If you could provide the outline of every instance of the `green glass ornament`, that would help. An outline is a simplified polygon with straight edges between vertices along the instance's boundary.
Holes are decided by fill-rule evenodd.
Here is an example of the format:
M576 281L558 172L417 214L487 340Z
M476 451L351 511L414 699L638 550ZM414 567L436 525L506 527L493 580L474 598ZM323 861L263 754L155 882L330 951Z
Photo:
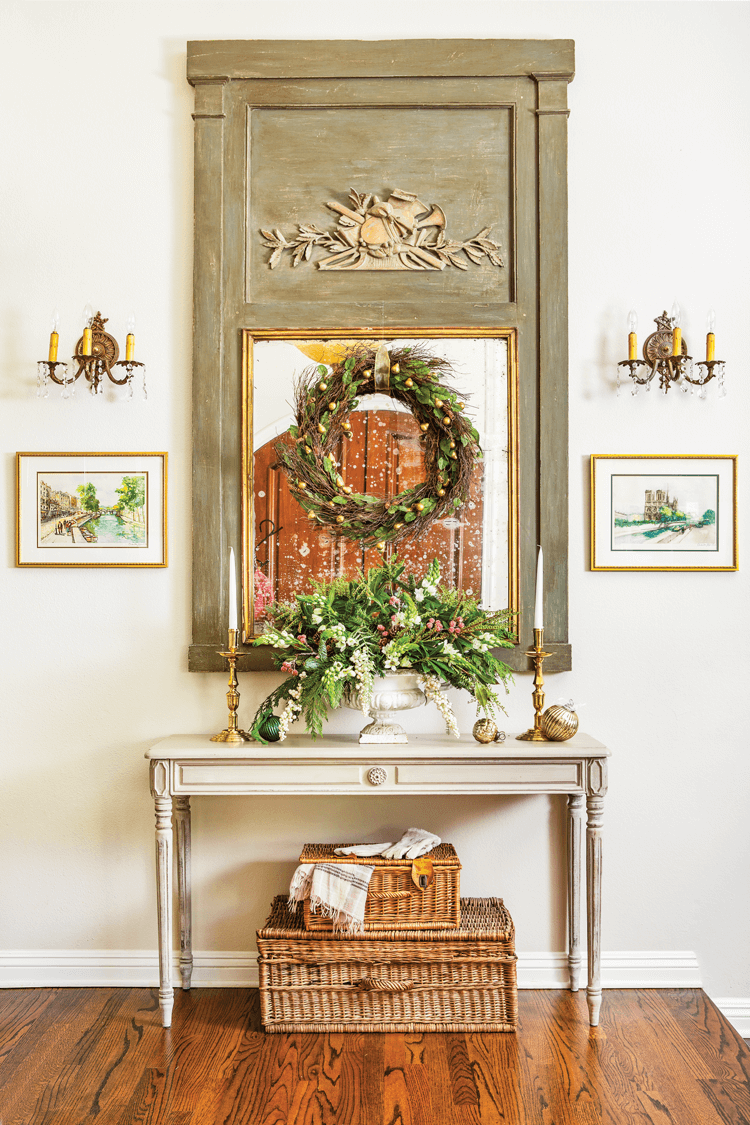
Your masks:
M280 735L280 718L271 712L263 717L258 726L258 732L262 738L269 742L274 742L279 741Z

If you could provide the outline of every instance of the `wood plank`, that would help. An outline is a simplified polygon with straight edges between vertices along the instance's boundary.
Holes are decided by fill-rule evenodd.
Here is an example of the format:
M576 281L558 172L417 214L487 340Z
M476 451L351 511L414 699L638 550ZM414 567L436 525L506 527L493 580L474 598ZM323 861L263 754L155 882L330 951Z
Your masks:
M0 1070L0 1119L4 1125L27 1125L35 1106L58 1075L69 1051L99 1014L112 990L56 989L51 1003L46 1006L30 1030L9 1052ZM28 990L27 994L32 1003L34 990Z
M2 1079L2 1064L16 1045L34 1026L37 1020L47 1006L52 1003L57 991L52 989L34 990L30 1004L28 989L9 989L0 992L0 1083Z
M229 40L189 41L187 45L187 77L191 83L220 76L236 79L289 77L293 78L361 76L437 76L519 75L540 72L560 74L572 78L574 70L574 40L499 40L451 39L447 40L393 40L375 41L327 40L323 41Z

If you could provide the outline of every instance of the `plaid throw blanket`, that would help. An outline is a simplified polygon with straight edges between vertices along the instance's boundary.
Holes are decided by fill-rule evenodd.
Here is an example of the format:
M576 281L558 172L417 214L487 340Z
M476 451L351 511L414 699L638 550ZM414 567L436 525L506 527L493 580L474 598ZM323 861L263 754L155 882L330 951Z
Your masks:
M290 886L289 904L293 912L298 902L308 899L312 913L319 911L333 919L334 931L353 933L363 931L365 905L369 884L374 868L366 865L320 863L316 864L303 864L297 867Z

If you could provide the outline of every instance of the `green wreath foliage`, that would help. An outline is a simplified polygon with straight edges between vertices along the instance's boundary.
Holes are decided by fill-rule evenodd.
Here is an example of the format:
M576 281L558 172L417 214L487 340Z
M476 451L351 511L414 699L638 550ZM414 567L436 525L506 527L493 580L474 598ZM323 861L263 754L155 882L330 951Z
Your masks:
M445 381L453 373L450 363L420 345L395 348L390 352L391 371L389 391L392 397L407 406L420 425L424 451L425 481L388 499L352 491L339 472L334 455L340 441L352 435L348 417L364 395L380 393L374 382L375 351L363 345L354 347L343 359L329 368L320 363L304 372L295 389L296 422L276 447L277 457L287 476L291 492L311 519L334 534L379 547L421 534L435 519L455 514L467 499L475 462L482 457L478 433L464 412L466 402Z

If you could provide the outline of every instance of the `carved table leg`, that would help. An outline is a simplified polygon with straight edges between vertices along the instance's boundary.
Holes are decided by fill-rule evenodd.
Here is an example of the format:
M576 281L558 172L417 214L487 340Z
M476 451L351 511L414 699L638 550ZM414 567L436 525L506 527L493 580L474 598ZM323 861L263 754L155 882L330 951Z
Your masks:
M172 933L172 859L173 841L172 818L172 800L169 790L169 763L164 761L151 761L151 790L155 801L156 823L156 855L160 985L159 990L159 1000L163 1027L171 1027L174 992L171 981Z
M586 829L587 843L587 925L588 947L588 978L587 997L591 1026L598 1026L602 996L601 981L601 894L603 799L607 789L607 773L606 760L591 760L588 765L587 806L587 825Z
M179 796L174 798L174 815L176 835L179 922L180 932L180 970L183 990L190 990L193 964L191 920L191 835L190 796Z
M568 881L568 957L570 984L570 990L576 993L579 989L582 964L580 915L581 911L582 839L582 825L584 798L583 794L569 794L568 799L567 842Z

